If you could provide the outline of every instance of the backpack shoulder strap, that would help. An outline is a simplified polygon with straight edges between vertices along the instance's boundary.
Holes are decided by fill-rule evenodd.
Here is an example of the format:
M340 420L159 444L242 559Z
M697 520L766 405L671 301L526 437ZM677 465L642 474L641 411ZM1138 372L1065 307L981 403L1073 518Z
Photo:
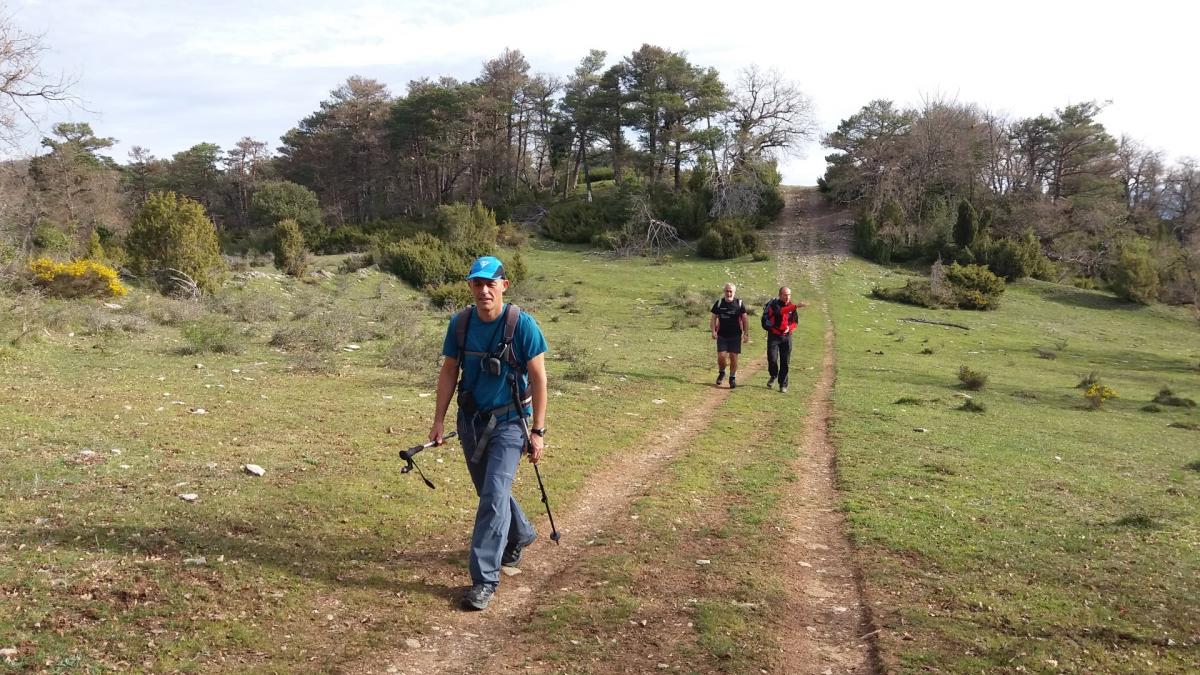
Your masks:
M502 340L502 344L505 352L506 359L512 368L523 371L524 367L524 363L519 363L512 347L513 342L520 317L523 311L522 308L514 304L510 303L506 311L505 323Z
M466 347L466 340L467 332L471 317L475 309L474 305L469 305L458 312L455 316L455 334L458 353L458 362L460 369L463 365L463 358Z

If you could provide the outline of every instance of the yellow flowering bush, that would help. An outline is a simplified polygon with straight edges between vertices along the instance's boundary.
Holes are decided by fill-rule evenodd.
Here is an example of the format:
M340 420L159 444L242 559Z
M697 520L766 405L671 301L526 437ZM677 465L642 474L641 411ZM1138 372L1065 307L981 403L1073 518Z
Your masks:
M83 259L65 263L42 257L34 260L30 263L30 269L36 282L51 294L62 298L74 298L88 296L115 297L126 295L128 291L119 280L118 273L113 269L96 261Z
M1096 381L1085 390L1083 394L1093 409L1099 409L1106 400L1117 397L1117 392L1108 386Z

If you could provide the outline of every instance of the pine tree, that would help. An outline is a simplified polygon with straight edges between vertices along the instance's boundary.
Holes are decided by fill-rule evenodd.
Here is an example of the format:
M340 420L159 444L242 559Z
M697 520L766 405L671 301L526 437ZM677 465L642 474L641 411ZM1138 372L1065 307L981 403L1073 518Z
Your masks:
M953 234L955 244L961 248L969 248L974 241L978 232L978 218L975 210L968 200L963 199L959 204L957 220L954 227Z

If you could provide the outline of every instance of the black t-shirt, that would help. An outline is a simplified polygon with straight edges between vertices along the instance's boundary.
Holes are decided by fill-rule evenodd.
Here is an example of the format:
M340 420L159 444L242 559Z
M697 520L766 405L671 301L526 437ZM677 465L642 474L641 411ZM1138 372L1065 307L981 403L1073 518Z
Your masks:
M742 333L739 317L748 312L741 300L736 298L731 303L722 298L713 304L711 312L719 318L718 337L740 337Z

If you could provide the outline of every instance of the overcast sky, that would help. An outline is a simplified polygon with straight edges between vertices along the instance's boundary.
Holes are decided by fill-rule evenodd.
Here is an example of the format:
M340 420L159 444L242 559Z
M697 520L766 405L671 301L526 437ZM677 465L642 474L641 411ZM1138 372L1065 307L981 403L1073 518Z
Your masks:
M83 107L50 110L42 127L65 120L90 122L98 135L118 138L112 157L124 163L129 147L139 144L161 158L205 141L227 148L246 135L272 146L351 74L375 78L400 95L411 78L446 75L468 80L478 75L481 63L509 47L523 51L534 71L566 76L590 47L607 50L611 64L646 42L685 53L694 64L717 67L727 84L749 63L779 70L811 96L824 132L874 98L887 98L909 106L931 97L955 99L1018 116L1031 116L1084 100L1110 101L1100 118L1114 136L1126 133L1175 158L1200 155L1200 90L1195 83L1197 11L1186 3L1029 0L998 2L805 2L605 0L395 0L391 2L291 0L0 0L9 19L24 32L43 35L45 70L72 77ZM823 171L823 149L815 144L782 164L787 184L812 184Z

